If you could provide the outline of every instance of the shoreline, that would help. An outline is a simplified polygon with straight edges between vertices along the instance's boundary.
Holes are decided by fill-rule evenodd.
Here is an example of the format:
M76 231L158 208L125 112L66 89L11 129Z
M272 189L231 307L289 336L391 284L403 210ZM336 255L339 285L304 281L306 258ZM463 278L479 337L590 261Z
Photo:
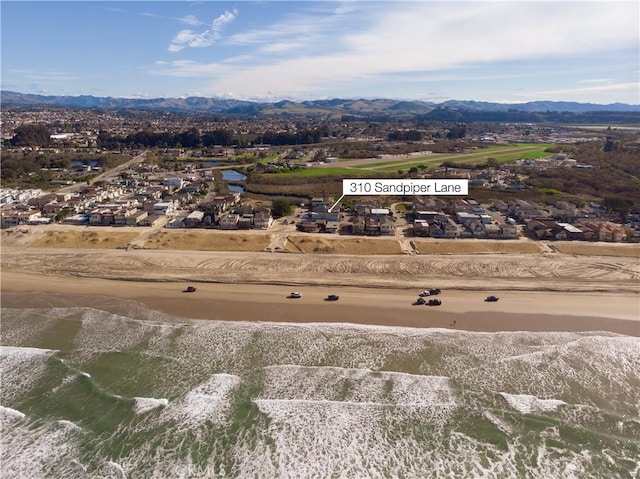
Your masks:
M34 307L34 302L27 306L19 300L21 295L49 295L54 303L92 307L98 298L137 302L151 309L187 320L245 321L272 323L332 323L398 327L443 328L471 331L497 332L501 331L572 332L600 331L640 337L640 324L638 295L633 293L527 292L495 290L501 301L494 303L485 302L486 293L482 291L445 290L437 297L443 301L439 307L413 306L418 291L369 287L308 285L295 288L303 294L301 299L286 298L293 289L286 286L267 284L217 283L193 283L198 289L193 293L184 293L187 283L183 281L130 281L8 272L2 271L2 307L11 307L15 302L23 307ZM323 301L328 294L338 294L341 299L336 302Z
M13 304L29 307L9 297L13 294L56 295L62 305L80 303L90 307L98 297L116 299L110 302L134 301L179 318L230 321L363 324L397 327L446 328L475 331L606 331L640 337L640 265L637 247L627 245L614 248L616 257L609 245L593 245L590 256L561 252L572 244L519 241L507 243L484 240L431 241L431 254L378 254L381 244L404 244L408 238L348 239L339 244L362 249L356 254L343 253L285 252L288 233L284 228L280 230L242 235L207 231L198 233L185 231L162 234L172 248L147 249L113 247L121 231L91 228L79 235L45 237L46 227L3 232L0 258L2 305ZM440 287L442 306L412 306L420 290ZM297 246L312 250L328 246L326 235L307 235ZM221 237L237 248L261 247L257 250L216 250ZM329 293L341 296L338 302L322 301ZM301 291L302 299L286 299L291 291ZM496 304L483 301L490 294L502 298ZM136 242L142 244L151 229L138 235ZM189 284L198 288L195 293L182 293ZM271 253L263 250L266 243L272 244ZM45 239L52 242L47 247L37 241ZM71 233L72 228L61 228L60 233ZM65 248L58 241L70 241Z

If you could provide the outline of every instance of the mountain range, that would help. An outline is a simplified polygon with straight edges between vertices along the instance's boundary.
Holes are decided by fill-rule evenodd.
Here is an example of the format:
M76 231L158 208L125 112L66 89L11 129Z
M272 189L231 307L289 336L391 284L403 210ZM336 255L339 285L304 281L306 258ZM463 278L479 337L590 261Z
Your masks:
M436 110L451 110L459 112L562 112L575 113L598 112L640 112L640 106L620 103L602 104L567 102L541 101L513 104L452 100L440 103L385 99L341 99L319 100L297 102L286 100L272 103L202 97L139 99L87 96L47 96L7 91L0 91L0 102L3 109L15 107L63 107L72 108L120 110L124 109L200 113L210 113L248 115L354 115L358 116L387 115L391 116L427 114Z

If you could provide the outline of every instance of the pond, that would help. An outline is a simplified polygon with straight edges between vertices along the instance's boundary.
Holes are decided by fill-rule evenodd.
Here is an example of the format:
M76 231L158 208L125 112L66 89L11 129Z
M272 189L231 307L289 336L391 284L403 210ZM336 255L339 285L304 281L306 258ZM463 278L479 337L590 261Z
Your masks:
M228 187L230 191L236 193L240 193L240 194L245 192L244 188L242 186L229 184Z
M222 176L223 180L228 181L234 181L232 182L242 181L246 180L246 176L243 174L235 170L229 169L224 169L226 170L222 170Z

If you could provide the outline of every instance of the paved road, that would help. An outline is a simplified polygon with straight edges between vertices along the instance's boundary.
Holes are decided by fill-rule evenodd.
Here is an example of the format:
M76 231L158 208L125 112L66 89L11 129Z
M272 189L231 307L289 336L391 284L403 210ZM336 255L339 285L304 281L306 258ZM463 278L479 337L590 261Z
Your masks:
M99 175L91 180L91 184L100 181L108 181L116 178L124 171L136 165L141 163L146 159L147 151L144 151L139 155L124 163L114 168ZM64 187L58 190L56 193L71 193L80 189L85 184L83 183L82 183Z

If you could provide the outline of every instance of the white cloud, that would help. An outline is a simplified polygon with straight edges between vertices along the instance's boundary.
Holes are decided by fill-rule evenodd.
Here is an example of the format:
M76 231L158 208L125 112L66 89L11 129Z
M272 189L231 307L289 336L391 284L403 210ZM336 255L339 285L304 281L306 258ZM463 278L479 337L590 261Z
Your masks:
M181 19L182 23L184 23L188 25L193 26L203 25L204 23L197 19L194 15L188 15L182 18Z
M576 101L586 97L597 97L599 103L629 102L628 98L635 98L635 101L631 101L632 104L640 104L640 92L638 83L616 83L612 84L551 90L532 91L525 94L529 98L543 98L551 100Z
M220 38L223 27L228 23L234 20L237 14L236 10L231 11L226 11L218 17L212 21L210 27L203 31L198 33L188 29L180 31L171 42L168 48L169 52L177 52L182 50L187 47L198 48L211 46ZM181 20L190 25L196 25L201 24L194 16L187 16Z
M23 69L12 69L10 72L22 75L26 79L34 81L54 82L59 81L66 81L79 80L80 77L72 73L61 71L47 71Z
M578 83L583 84L592 84L605 83L609 84L614 80L610 78L604 78L602 79L591 79L579 80Z
M456 76L464 68L502 63L536 61L543 66L546 59L585 58L587 62L597 62L598 56L617 49L639 48L638 4L634 2L396 2L376 2L364 4L355 2L328 11L291 15L261 29L255 29L229 36L224 43L244 48L244 53L215 62L174 62L156 66L153 73L170 76L203 78L211 82L207 92L233 91L245 96L268 95L304 95L312 91L321 94L355 82L381 81L381 76L421 75L426 83L434 76ZM180 31L171 43L170 51L178 51L186 47L209 46L219 39L222 27L236 17L236 11L225 13L216 19L208 29L200 33L189 30ZM496 70L496 76L504 76L504 72ZM321 8L311 1L313 9Z

